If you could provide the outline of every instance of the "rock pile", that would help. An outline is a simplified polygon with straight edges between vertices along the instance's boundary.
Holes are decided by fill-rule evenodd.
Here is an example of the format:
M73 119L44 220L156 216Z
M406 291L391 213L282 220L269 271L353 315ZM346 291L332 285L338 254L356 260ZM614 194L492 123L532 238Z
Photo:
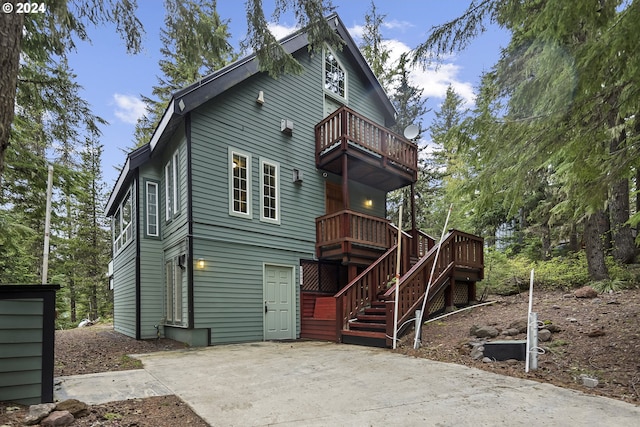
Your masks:
M76 418L80 418L89 414L88 405L75 399L69 399L58 403L45 403L30 406L27 414L24 420L24 425L34 425L39 424L44 427L63 427L72 424Z
M494 361L484 355L485 345L490 340L501 336L510 339L522 338L523 334L526 338L527 328L527 318L514 320L505 327L501 327L496 324L478 325L473 325L470 329L470 335L473 339L467 344L470 352L470 356L475 360L481 360L488 363ZM560 327L548 321L539 324L538 329L538 342L546 342L551 341L553 334L561 331Z

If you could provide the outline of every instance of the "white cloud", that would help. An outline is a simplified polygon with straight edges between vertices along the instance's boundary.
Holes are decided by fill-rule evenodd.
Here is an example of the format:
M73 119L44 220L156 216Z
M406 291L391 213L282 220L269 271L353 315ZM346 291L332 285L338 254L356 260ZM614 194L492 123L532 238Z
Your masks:
M431 65L424 67L418 65L411 71L410 75L411 83L416 86L424 90L423 95L431 99L436 98L444 100L448 86L452 86L458 95L462 97L466 107L472 106L475 101L475 97L472 83L459 80L458 75L460 71L461 67L453 62L454 57L449 57L447 62L442 63L437 66ZM387 40L385 42L391 53L391 61L397 61L400 57L400 55L411 50L407 45L397 40Z
M397 29L404 30L408 28L414 27L415 26L411 23L407 21L390 20L388 21L384 21L382 25L383 25L384 28L391 29Z
M462 81L458 77L461 67L455 64L455 56L450 56L443 59L444 62L437 66L431 65L423 69L423 66L417 66L411 71L410 75L411 83L416 86L423 89L423 95L431 99L444 99L448 87L451 85L458 95L462 97L466 107L470 107L474 105L475 101L475 97L473 89L473 83ZM401 55L410 51L410 47L401 41L393 39L384 40L385 47L391 52L390 61L397 62ZM356 25L348 29L351 35L355 38L357 43L361 40L364 26ZM387 24L397 28L401 26L405 27L411 24L404 22L394 21Z
M361 43L365 28L363 25L354 25L354 26L348 29L349 33L354 39L358 44Z
M272 22L268 24L268 28L277 40L279 40L284 37L298 30L297 26L287 26Z
M126 123L131 124L136 124L139 118L141 118L146 112L146 104L136 96L116 93L113 96L115 107L114 113L117 118Z

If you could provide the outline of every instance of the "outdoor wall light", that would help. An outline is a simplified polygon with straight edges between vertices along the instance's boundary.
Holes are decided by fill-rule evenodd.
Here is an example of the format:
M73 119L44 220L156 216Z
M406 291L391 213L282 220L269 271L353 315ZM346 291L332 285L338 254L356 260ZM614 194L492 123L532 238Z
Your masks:
M198 258L196 262L196 268L199 270L204 270L205 266L205 262L204 258Z
M264 93L261 89L261 91L259 91L258 96L256 99L256 103L260 105L263 105L265 101L264 98Z
M371 199L366 199L364 203L365 207L369 208L373 207L373 200Z

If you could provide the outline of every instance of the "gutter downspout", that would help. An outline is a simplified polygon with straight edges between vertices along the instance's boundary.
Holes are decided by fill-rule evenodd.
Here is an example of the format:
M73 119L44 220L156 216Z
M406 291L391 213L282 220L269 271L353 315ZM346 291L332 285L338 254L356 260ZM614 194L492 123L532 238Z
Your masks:
M191 114L189 111L185 116L185 133L186 141L187 163L187 225L188 229L187 234L187 246L189 265L187 273L188 326L189 329L193 329L195 320L194 305L194 284L193 231L193 202L192 191L193 187L192 170L192 146L191 123ZM210 340L210 332L208 335L208 345L211 345Z

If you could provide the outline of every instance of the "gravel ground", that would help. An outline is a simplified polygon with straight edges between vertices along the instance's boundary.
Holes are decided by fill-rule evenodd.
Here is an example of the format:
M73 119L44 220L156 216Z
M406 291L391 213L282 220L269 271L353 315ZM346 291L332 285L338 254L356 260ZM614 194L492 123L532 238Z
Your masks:
M539 322L555 325L560 330L552 334L550 342L539 342L545 353L538 356L538 369L525 374L524 362L497 362L487 363L471 358L469 342L476 341L470 334L471 326L491 325L504 332L514 320L526 320L528 309L528 293L504 297L490 296L487 300L496 300L495 304L470 309L427 324L422 331L422 347L418 350L413 349L413 332L403 338L398 351L412 356L465 365L506 375L539 381L640 405L640 289L598 295L596 298L575 298L572 293L534 291L533 312L537 313ZM583 375L598 379L598 386L594 388L586 387L581 379ZM489 340L526 339L526 333L513 336L499 336Z

